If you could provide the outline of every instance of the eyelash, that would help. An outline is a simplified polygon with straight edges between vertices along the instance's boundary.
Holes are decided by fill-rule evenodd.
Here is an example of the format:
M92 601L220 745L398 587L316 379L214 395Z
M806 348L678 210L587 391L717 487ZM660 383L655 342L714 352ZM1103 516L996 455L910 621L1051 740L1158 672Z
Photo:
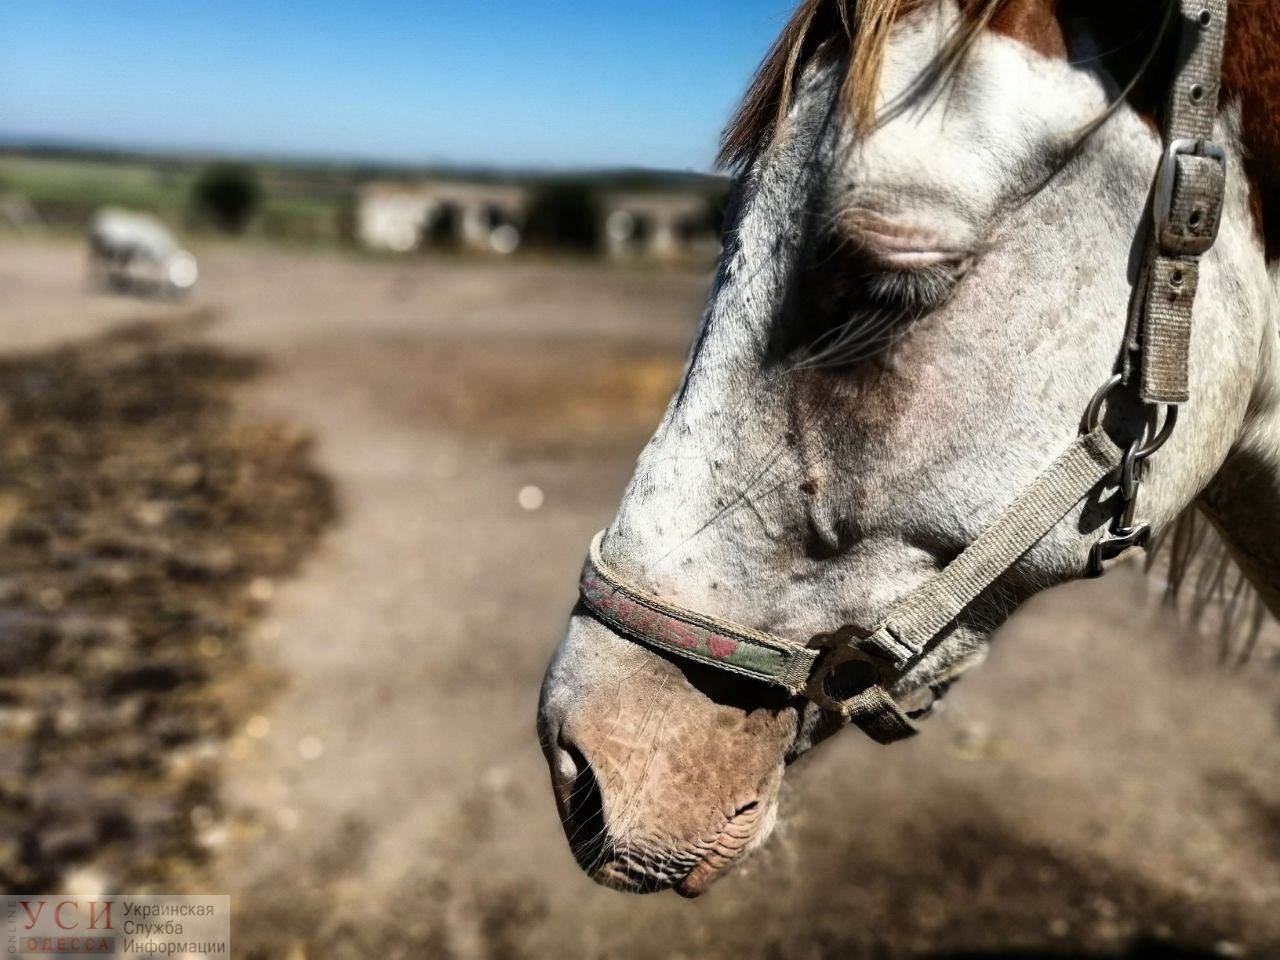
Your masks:
M924 266L911 269L889 269L862 256L846 238L832 233L815 249L800 272L788 316L787 340L791 342L790 361L794 368L821 366L852 366L882 353L903 337L922 316L947 300L969 263Z
M860 310L852 317L837 326L831 327L805 345L798 356L794 357L791 365L793 369L829 367L849 367L870 359L886 351L906 335L921 314L909 314L900 308L886 307L875 307L868 310Z
M866 293L873 302L893 304L912 310L922 312L935 308L948 299L964 270L942 265L932 265L909 270L888 270L871 273L864 278Z

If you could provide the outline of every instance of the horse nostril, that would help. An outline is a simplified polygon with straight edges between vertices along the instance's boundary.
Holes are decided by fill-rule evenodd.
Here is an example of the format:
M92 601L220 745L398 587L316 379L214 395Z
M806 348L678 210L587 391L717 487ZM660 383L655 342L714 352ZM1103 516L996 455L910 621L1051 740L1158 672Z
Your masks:
M552 748L547 751L548 759L551 769L552 779L558 802L563 807L579 774L587 766L583 757L577 749L560 737Z
M606 837L602 797L597 779L591 766L579 749L561 736L553 752L552 773L559 810L566 836L576 859L585 870L597 862Z

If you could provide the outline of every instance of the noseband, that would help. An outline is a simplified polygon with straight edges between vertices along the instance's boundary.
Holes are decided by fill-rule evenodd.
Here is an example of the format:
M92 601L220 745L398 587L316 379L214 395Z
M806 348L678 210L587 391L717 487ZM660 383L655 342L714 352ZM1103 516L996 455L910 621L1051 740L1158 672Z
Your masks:
M1165 444L1176 424L1178 406L1189 399L1189 346L1199 261L1216 240L1224 202L1226 164L1224 151L1211 139L1217 110L1228 0L1179 0L1181 23L1179 52L1164 129L1164 150L1151 193L1152 216L1143 264L1136 284L1118 372L1099 389L1085 412L1081 434L956 558L898 604L870 631L847 626L804 642L767 633L677 605L645 591L608 567L602 555L605 532L594 538L579 584L583 604L595 617L627 637L653 649L786 690L846 719L883 744L917 733L914 719L889 692L918 664L934 640L1074 508L1106 481L1119 486L1118 511L1108 530L1091 551L1087 575L1100 576L1110 562L1135 547L1147 547L1151 530L1138 516L1138 494L1147 460ZM1102 426L1103 409L1115 390L1135 388L1157 430L1125 446L1117 445Z

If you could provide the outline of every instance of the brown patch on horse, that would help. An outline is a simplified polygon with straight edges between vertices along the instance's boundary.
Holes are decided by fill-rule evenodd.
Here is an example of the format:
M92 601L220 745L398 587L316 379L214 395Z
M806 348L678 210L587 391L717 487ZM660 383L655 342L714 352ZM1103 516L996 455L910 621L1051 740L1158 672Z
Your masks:
M1050 59L1065 60L1069 57L1065 31L1058 15L1058 0L1005 0L990 19L989 26L992 31L1018 41L1040 54Z
M1272 264L1280 260L1280 55L1280 0L1239 0L1229 5L1223 77L1223 105L1236 99L1240 106L1246 172L1251 186L1251 201L1256 226L1264 244L1267 261Z

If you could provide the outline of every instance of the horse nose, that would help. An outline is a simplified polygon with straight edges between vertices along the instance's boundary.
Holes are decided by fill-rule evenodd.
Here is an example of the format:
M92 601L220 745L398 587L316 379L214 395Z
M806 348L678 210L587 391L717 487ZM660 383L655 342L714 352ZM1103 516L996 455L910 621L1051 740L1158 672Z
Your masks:
M558 734L553 742L545 752L550 769L553 789L562 820L567 817L575 785L582 774L590 769L580 750L562 734Z
M584 753L561 729L552 742L544 741L557 807L568 842L575 857L584 868L597 860L602 844L607 840L602 797L595 772Z

